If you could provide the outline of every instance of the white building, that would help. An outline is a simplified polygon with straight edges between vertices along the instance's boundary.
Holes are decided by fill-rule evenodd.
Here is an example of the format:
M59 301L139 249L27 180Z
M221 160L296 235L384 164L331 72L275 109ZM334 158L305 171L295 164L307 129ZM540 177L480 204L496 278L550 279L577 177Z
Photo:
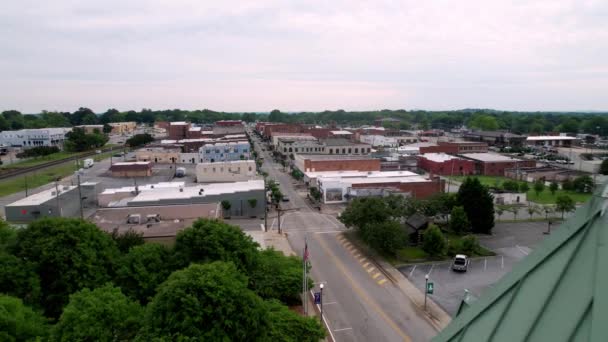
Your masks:
M28 148L40 146L56 146L61 148L65 140L65 135L73 129L71 128L44 128L40 129L25 129L14 131L4 131L0 132L0 145Z
M389 147L395 147L399 146L399 137L390 137L379 135L361 135L359 138L360 142L368 144L374 147L380 147L378 146Z
M581 140L575 137L565 136L530 136L526 138L526 144L530 145L539 146L552 146L559 147L564 146L568 147L573 145Z
M254 160L239 160L235 161L215 162L214 163L206 162L197 164L196 169L196 175L198 183L228 182L245 181L257 178L256 177L256 164Z

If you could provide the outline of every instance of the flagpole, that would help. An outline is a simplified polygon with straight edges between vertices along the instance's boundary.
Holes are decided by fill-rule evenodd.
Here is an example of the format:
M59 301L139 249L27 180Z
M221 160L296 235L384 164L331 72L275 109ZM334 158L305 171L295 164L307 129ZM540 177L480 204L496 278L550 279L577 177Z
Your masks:
M303 307L305 315L308 315L308 307L306 298L307 296L307 267L306 267L308 256L307 243L307 239L305 235L305 243L303 255Z

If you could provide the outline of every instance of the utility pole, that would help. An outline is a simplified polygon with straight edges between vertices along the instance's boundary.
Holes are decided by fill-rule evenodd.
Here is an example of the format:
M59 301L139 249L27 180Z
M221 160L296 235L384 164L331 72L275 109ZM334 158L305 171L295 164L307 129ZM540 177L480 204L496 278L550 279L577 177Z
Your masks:
M80 218L83 219L84 219L83 208L82 198L81 185L80 174L78 171L77 177L79 198L80 214Z
M28 188L27 175L24 175L25 189L25 197L28 197Z
M56 197L56 208L58 217L62 216L60 214L59 197L58 180L60 179L56 179L55 181Z

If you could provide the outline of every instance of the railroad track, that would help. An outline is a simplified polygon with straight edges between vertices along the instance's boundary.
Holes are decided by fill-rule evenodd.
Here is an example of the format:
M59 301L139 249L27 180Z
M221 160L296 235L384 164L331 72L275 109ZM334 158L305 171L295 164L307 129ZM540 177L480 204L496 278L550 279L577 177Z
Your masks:
M6 171L0 174L0 180L6 179L29 173L36 171L42 170L50 167L62 164L67 162L85 158L90 156L94 156L97 154L95 151L91 151L79 155L56 160L41 164L25 168L20 168ZM119 151L123 148L116 148L111 148L101 149L102 153L108 152L114 150Z

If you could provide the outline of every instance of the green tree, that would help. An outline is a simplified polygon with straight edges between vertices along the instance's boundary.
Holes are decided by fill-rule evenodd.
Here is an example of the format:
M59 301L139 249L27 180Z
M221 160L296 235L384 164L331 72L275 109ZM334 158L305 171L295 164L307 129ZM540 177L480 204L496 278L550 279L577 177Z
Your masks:
M468 235L464 237L461 239L462 253L466 254L467 255L472 255L477 254L478 250L479 252L480 246L477 237L473 235Z
M505 180L502 184L503 189L509 191L515 192L519 191L519 186L518 182L511 180Z
M514 206L507 206L505 210L511 212L513 215L514 220L518 219L517 218L518 212L519 212L519 208Z
M431 224L426 230L423 234L422 243L422 248L425 252L431 256L437 257L444 255L447 247L447 243L445 238L443 234L439 228L435 225Z
M532 216L536 213L540 213L540 209L536 206L532 205L530 205L527 207L527 211L529 214L531 220L532 218Z
M604 159L601 164L600 166L599 173L603 175L608 175L608 159Z
M565 195L561 195L556 198L556 210L561 212L562 214L562 220L564 217L565 212L570 212L574 210L575 208L575 203L573 199L569 196Z
M325 338L325 330L319 321L312 317L306 317L288 309L286 306L276 301L268 301L267 304L270 324L271 326L269 332L268 341L282 341L286 342L290 341L317 342Z
M241 270L249 271L253 270L257 263L258 253L257 249L259 245L253 241L250 237L244 234L240 228L217 220L201 219L194 222L192 226L178 233L175 245L176 260L180 260L183 266L187 265L191 262L231 261Z
M12 227L1 218L0 219L0 251L6 251L14 245L16 241L17 235L17 230Z
M27 304L32 305L37 304L40 298L40 279L35 270L35 265L27 260L19 258L4 251L0 251L0 264L2 268L0 272L0 292L23 299Z
M393 217L393 213L386 201L378 197L366 197L362 198L358 198L349 203L346 209L339 215L339 220L348 227L353 227L360 228L369 224L378 224L389 220Z
M44 218L33 222L26 228L18 232L14 255L18 257L32 262L40 278L41 290L41 305L48 317L58 318L63 307L68 301L68 295L86 287L93 288L111 280L114 264L119 254L118 250L109 236L93 224L79 219L57 218Z
M543 181L541 180L537 180L534 184L533 186L535 193L537 197L544 191L545 187L545 185Z
M465 211L462 206L455 206L451 212L449 224L451 230L455 233L460 234L464 234L470 230L470 224Z
M248 203L252 209L256 207L257 205L257 199L253 198L249 198L251 199L248 199Z
M172 271L172 254L170 250L162 245L154 243L149 243L131 248L128 253L119 260L116 273L116 282L125 294L145 305L154 295L158 285L165 281Z
M271 249L267 249L260 252L258 263L250 275L250 288L255 291L258 295L265 299L277 299L288 305L292 305L301 302L302 280L302 259L295 256L285 256L282 252ZM312 280L308 279L309 284L312 288Z
M559 188L559 185L554 181L550 183L549 189L552 195L554 196L556 192Z
M137 134L126 140L126 144L131 147L138 147L149 143L154 141L154 139L151 135L147 133L142 133L144 134Z
M231 215L230 208L231 210L231 205L230 201L226 200L222 200L221 203L221 205L223 210L223 214L225 218L229 218Z
M65 308L57 324L53 327L50 341L128 341L133 339L141 326L141 318L143 311L139 304L125 296L119 288L108 284L91 291L86 288L71 295L68 304Z
M478 178L474 177L467 177L460 187L458 193L458 202L464 209L467 214L467 217L471 225L473 233L480 233L489 234L494 226L494 211L493 196L490 194L488 189L481 184Z
M157 294L147 307L144 326L138 339L142 341L158 340L195 341L246 341L265 340L271 326L268 313L268 307L263 300L247 287L247 279L232 263L214 262L207 264L193 264L182 270L174 272L158 289Z
M39 313L24 304L20 299L6 295L0 293L0 341L16 342L44 340L48 334L48 327L46 319Z
M497 205L495 208L495 211L498 217L498 219L500 219L505 210L505 207L501 205Z
M368 245L380 253L386 255L394 256L398 250L406 246L407 240L407 236L401 225L397 221L391 220L375 223L369 223L359 228L359 234Z
M13 110L2 111L2 115L8 123L10 127L11 130L17 130L22 129L25 127L24 122L24 117L19 111Z
M488 131L497 130L499 127L498 123L495 117L488 115L480 115L473 117L469 123L470 127Z
M118 229L114 229L110 236L114 241L116 245L121 253L127 253L132 247L136 246L143 245L145 242L143 238L143 233L134 231L135 230L130 229L123 233L119 233Z
M3 117L5 116L0 115L0 131L10 130L10 123Z
M590 176L586 175L582 176L580 176L574 179L572 183L573 190L580 193L589 193L593 191L595 185L593 180Z
M85 151L95 148L101 147L106 144L109 138L103 134L99 133L87 133L81 128L75 128L71 132L66 133L66 139L64 145L65 149L76 152Z
M566 191L570 191L574 190L573 182L568 178L563 181L562 182L562 189Z
M519 186L519 191L523 193L527 193L530 189L530 188L527 182L522 182Z

